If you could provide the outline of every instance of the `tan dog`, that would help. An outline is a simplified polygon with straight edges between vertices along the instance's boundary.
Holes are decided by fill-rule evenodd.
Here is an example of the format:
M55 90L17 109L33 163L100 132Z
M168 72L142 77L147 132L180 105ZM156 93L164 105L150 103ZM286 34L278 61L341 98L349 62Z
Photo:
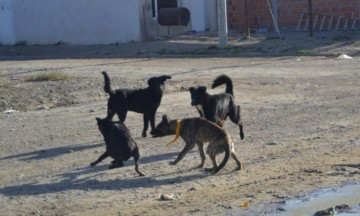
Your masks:
M177 139L180 135L186 143L184 148L175 160L169 164L175 165L196 145L198 146L201 158L201 163L198 167L203 167L205 162L205 156L203 146L205 143L209 143L206 154L207 153L212 161L213 167L205 170L216 173L225 166L228 160L230 155L236 162L238 166L237 169L240 170L242 169L242 163L238 160L236 155L234 149L233 143L229 134L223 129L217 125L203 118L189 118L181 120L169 120L167 116L163 114L162 120L157 126L152 133L153 137L160 137L169 135L176 134L176 137L173 142ZM225 151L225 157L218 167L216 160L216 155L221 153Z

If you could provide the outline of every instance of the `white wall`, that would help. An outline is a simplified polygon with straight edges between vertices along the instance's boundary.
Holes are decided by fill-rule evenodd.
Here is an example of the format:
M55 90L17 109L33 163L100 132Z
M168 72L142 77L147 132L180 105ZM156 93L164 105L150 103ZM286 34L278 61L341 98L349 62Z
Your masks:
M13 27L12 14L12 8L9 0L0 0L0 44L13 44L15 43L15 39L13 34L13 30L12 25Z
M141 37L139 16L140 10L139 0L107 0L103 1L99 0L0 0L0 43L7 44L25 41L29 44L54 44L60 41L70 44L107 44L119 42L140 41ZM2 7L11 9L3 13ZM5 22L2 21L5 17Z
M201 31L205 31L206 27L205 26L205 1L207 0L183 0L180 4L181 7L185 7L189 9L190 13L191 21L191 28L192 30Z
M217 1L215 0L206 0L205 5L205 20L206 30L213 31L217 31Z

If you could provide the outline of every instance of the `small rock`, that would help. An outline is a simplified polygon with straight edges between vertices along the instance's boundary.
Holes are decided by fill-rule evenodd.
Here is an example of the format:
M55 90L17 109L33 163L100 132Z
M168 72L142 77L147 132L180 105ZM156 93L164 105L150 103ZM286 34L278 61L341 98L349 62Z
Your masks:
M279 207L275 210L280 211L286 211L285 208L281 207Z
M160 194L158 200L163 201L179 200L181 198L181 194L179 193L176 193L172 194Z
M268 145L278 145L281 144L275 141L271 141L266 144Z
M187 190L189 191L196 191L196 189L197 188L193 187L189 189Z
M348 54L342 54L338 56L337 59L354 59L352 57L347 55Z

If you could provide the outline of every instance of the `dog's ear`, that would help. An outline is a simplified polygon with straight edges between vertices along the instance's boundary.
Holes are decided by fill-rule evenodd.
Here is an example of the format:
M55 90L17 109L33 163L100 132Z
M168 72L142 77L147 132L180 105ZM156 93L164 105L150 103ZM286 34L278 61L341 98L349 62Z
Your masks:
M167 79L171 79L172 78L171 76L163 75L164 76L157 77L153 77L148 80L148 84L149 86L158 85L163 85L164 83Z
M169 119L168 121L168 117L165 113L162 117L162 122L167 123L168 123Z
M190 87L188 90L192 93L195 89L194 87Z
M97 123L101 122L102 119L98 117L97 118L96 117Z
M201 86L198 88L200 92L205 93L206 91L206 87L205 86Z
M153 77L148 80L148 85L151 86L155 84L156 82L156 78Z
M162 86L164 83L167 79L171 79L171 76L164 75L160 77L158 78L160 78L159 81Z

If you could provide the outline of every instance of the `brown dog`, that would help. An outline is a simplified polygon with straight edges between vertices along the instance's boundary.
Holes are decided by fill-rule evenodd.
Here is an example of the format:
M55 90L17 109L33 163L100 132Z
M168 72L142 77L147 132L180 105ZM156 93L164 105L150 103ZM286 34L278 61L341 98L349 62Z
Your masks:
M216 173L225 166L228 160L230 155L236 162L238 166L237 168L238 170L242 169L242 164L237 158L234 149L233 143L229 134L223 129L217 125L203 118L189 118L181 120L169 120L167 116L163 114L162 120L157 126L152 133L153 137L160 137L175 134L176 132L176 137L181 136L186 144L184 148L175 160L169 164L175 165L196 145L198 146L201 158L201 163L198 167L203 167L205 162L205 156L203 147L204 143L209 143L206 153L208 154L213 164L213 168L207 169L205 170ZM216 155L221 153L225 152L224 158L218 167L216 160Z

